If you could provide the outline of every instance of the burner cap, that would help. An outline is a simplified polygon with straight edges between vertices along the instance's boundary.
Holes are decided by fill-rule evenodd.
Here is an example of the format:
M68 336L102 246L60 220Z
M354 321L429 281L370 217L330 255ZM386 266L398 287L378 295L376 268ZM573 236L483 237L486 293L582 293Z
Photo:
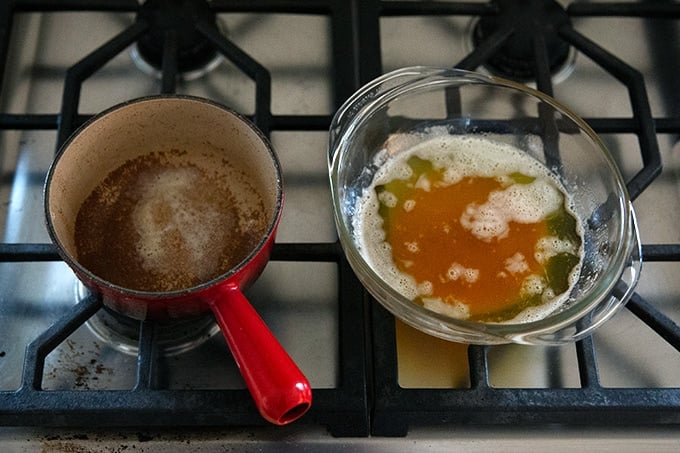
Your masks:
M178 52L178 71L183 75L199 72L203 73L212 68L221 58L214 47L202 34L197 31L195 25L198 20L205 21L213 24L217 27L216 15L210 8L208 1L204 0L195 1L187 0L148 0L140 7L139 17L149 24L149 29L137 42L133 51L134 58L143 60L139 64L146 64L151 68L142 68L149 72L157 72L161 70L164 44L166 33L172 31L176 32Z
M498 8L498 14L481 17L474 27L473 34L473 44L476 46L498 30L510 26L513 30L512 35L507 39L498 52L485 63L485 67L494 74L523 82L536 78L533 36L538 33L543 34L546 44L549 62L550 71L554 74L558 72L568 63L570 54L570 45L560 38L557 32L562 25L570 23L569 17L564 9L556 1L532 0L497 0L495 3Z

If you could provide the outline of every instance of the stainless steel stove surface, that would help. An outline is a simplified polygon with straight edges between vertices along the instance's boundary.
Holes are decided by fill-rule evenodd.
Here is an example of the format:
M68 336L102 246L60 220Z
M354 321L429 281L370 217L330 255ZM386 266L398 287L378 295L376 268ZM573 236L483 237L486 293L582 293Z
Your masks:
M480 2L278 1L215 1L193 8L192 2L62 1L11 0L0 6L0 62L4 67L0 96L0 449L4 451L134 451L308 449L527 450L587 448L615 451L680 449L680 303L680 173L677 143L680 132L680 3L667 1L618 3L515 1ZM528 18L543 8L558 9L572 24L547 25L549 39L572 44L555 64L552 81L542 69L521 77L552 94L590 122L611 149L635 199L645 261L639 286L629 305L589 338L575 345L556 347L503 346L471 347L431 338L398 322L367 296L342 257L333 223L326 166L327 129L335 109L360 85L388 70L411 65L459 66L482 71L502 71L492 58L496 35L474 38L480 19L515 10L515 33L540 28ZM258 416L224 340L210 317L167 323L135 322L112 314L82 287L52 248L43 223L42 183L59 143L91 115L126 100L163 92L174 92L210 98L248 115L270 137L285 170L285 206L272 261L247 296L308 378L315 392L312 410L287 428L269 426ZM207 36L208 55L192 59L167 57L161 70L144 59L157 42L146 42L156 25L166 25L153 8L171 9L170 28L195 21L200 25L176 33L182 58L185 34Z

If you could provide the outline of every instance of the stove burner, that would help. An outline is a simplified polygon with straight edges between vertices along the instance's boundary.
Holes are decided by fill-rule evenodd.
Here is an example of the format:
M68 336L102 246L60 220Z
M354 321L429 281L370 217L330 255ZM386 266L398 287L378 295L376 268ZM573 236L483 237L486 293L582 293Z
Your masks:
M208 313L206 316L158 321L156 325L156 343L159 349L159 353L165 356L174 356L196 348L220 331L212 315ZM108 308L104 307L84 323L98 339L118 351L130 355L137 355L140 329L140 321L120 314ZM76 294L77 301L81 300L89 294L88 289L81 283L77 281Z
M188 0L148 0L140 7L139 18L149 24L149 29L132 48L131 53L134 62L142 71L160 78L162 74L162 65L164 49L167 33L175 32L177 47L177 68L183 79L190 80L200 77L220 64L223 58L203 35L197 30L195 25L199 20L213 24L218 28L216 14L211 10L207 0L192 1Z
M534 36L541 33L545 41L550 72L555 76L559 76L562 81L572 70L575 53L566 42L558 37L558 31L561 26L570 23L570 19L563 7L553 0L532 0L528 2L524 0L497 0L498 14L483 16L475 23L472 33L472 42L475 47L501 29L510 28L514 31L499 49L485 64L486 69L496 75L522 82L526 82L536 78Z

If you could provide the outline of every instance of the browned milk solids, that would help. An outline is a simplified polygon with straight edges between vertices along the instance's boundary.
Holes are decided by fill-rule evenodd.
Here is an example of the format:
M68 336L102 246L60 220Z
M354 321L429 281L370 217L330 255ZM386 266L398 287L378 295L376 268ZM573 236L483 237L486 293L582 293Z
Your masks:
M262 209L250 209L246 211L239 206L227 185L228 181L217 180L215 176L190 163L170 163L169 155L182 155L179 151L174 150L164 153L153 153L130 160L109 174L84 202L78 213L75 230L78 259L83 266L103 279L129 289L162 292L189 288L210 280L226 272L241 262L254 248L265 232L266 222Z

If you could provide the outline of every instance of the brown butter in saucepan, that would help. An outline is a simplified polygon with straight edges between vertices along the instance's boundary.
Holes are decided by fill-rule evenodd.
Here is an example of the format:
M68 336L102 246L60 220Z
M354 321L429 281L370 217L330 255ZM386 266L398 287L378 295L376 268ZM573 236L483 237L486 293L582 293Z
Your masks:
M166 159L167 155L183 154L175 150L164 153L153 153L130 160L110 173L88 197L79 210L75 230L78 261L91 272L103 279L128 289L158 292L174 291L190 288L218 277L238 265L256 246L265 233L266 219L261 209L242 209L235 200L226 181L218 180L203 169L189 162L178 163L179 159Z

